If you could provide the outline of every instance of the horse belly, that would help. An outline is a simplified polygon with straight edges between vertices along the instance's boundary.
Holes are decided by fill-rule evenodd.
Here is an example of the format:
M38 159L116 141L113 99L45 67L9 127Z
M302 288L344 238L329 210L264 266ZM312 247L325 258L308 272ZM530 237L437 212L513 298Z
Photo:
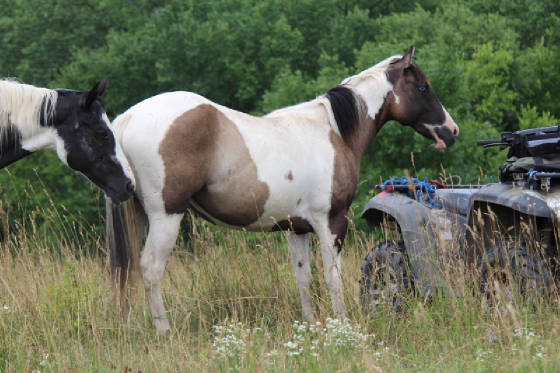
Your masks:
M215 183L209 184L193 196L190 202L190 206L201 215L214 223L225 226L240 228L252 231L267 231L276 230L282 227L285 221L298 217L298 208L305 205L305 192L284 184L282 196L270 194L271 189L269 185L257 179L251 170L243 169L235 172L233 176ZM277 184L273 189L279 189Z
M192 208L206 218L217 224L235 227L244 227L256 221L263 211L265 202L268 197L268 187L252 176L251 170L245 170L233 177L216 182L207 184L199 191L193 195L189 204ZM247 180L252 180L248 184Z

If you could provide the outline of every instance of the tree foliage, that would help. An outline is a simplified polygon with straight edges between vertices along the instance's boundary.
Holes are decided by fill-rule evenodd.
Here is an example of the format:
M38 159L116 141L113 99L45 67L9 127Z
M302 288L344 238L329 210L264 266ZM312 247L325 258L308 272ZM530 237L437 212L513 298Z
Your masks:
M444 177L449 182L482 182L491 180L504 157L500 151L485 151L475 146L475 139L497 137L500 131L556 124L560 114L560 68L560 20L558 2L553 0L398 1L328 0L213 0L209 1L183 0L74 1L0 0L0 41L3 47L0 57L0 76L13 77L40 86L86 89L105 76L112 76L106 100L109 116L114 116L141 100L164 91L190 90L238 110L259 114L316 97L344 79L392 55L404 53L412 43L417 47L416 60L429 77L442 102L461 127L461 135L455 147L444 151L438 150L410 129L390 122L383 128L363 162L357 204L363 204L376 183L392 175L409 174L420 177ZM40 180L51 197L71 211L81 211L92 223L98 220L99 192L84 179L59 163L52 154L36 154L0 172L3 206L11 206L12 216L25 216L25 211L45 203L45 194L35 193L24 207L16 208L23 193Z

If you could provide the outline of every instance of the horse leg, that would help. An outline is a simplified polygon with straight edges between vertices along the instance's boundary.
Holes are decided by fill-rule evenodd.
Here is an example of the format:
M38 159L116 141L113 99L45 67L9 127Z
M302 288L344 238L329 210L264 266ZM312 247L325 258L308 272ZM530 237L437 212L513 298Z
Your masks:
M341 273L341 249L348 223L343 213L338 219L332 219L339 224L334 224L335 228L335 232L331 231L329 224L324 224L316 230L320 242L324 271L325 280L329 290L333 311L336 317L342 319L346 317L346 310L344 300L343 287Z
M157 333L163 333L168 332L170 328L162 298L160 286L163 275L168 258L175 244L180 228L180 224L183 214L177 214L171 215L163 214L149 215L149 231L145 246L141 256L140 263L147 297L153 320Z
M312 321L313 315L312 303L310 293L310 286L312 279L309 256L310 234L297 234L288 230L287 237L290 249L291 257L298 285L302 304L302 315L304 320Z

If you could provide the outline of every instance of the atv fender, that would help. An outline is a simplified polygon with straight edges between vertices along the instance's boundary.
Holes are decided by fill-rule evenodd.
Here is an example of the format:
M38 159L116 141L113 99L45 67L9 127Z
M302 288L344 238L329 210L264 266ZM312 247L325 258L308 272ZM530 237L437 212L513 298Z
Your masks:
M533 191L523 187L514 187L510 184L501 184L489 184L480 188L477 193L473 194L471 211L481 204L486 203L503 206L527 215L548 218L553 218L554 214L551 210L547 201L547 195ZM472 222L472 216L469 216L469 222Z
M473 194L468 219L468 225L471 229L467 230L467 242L483 242L482 247L492 247L495 243L496 229L503 229L504 235L512 235L511 239L516 240L520 231L522 219L531 218L537 218L541 223L549 219L553 222L557 222L558 204L560 193L557 187L547 192L539 192L529 189L525 186L519 186L509 183L502 183L498 184L489 184L481 187L477 193ZM478 245L470 245L466 253L467 263L474 263L480 255ZM495 220L487 214L491 211L496 216ZM515 227L511 232L509 227ZM477 219L479 215L481 220Z
M437 263L437 244L431 241L430 237L437 237L433 233L428 214L430 209L413 199L399 193L392 193L382 192L371 199L366 206L361 215L371 227L378 227L382 225L384 220L384 215L387 215L398 223L403 237L410 266L413 275L416 288L426 295L435 295L441 278Z

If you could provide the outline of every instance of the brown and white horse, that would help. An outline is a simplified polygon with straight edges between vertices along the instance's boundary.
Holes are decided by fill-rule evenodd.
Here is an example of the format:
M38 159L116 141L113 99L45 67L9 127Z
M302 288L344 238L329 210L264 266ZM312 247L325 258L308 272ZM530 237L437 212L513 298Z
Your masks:
M309 286L312 279L309 260L310 233L314 232L319 238L326 280L330 293L334 313L339 317L345 317L341 271L341 250L348 224L346 215L356 190L362 156L384 123L394 119L435 141L437 148L452 146L460 130L441 104L424 73L412 60L414 51L412 46L406 56L393 56L362 72L345 80L326 94L308 102L275 111L263 117L253 116L224 107L194 93L184 92L163 93L140 102L115 119L114 125L117 136L135 174L137 198L117 206L108 201L108 230L114 273L120 273L121 287L125 285L131 255L130 246L143 235L132 232L131 226L149 222L149 230L140 261L144 283L153 319L158 333L170 330L161 294L160 286L167 260L174 246L183 216L187 209L192 209L206 219L219 225L251 231L267 231L286 230L302 302L302 311L304 319L311 319L313 315ZM142 232L143 228L136 227L135 232Z

